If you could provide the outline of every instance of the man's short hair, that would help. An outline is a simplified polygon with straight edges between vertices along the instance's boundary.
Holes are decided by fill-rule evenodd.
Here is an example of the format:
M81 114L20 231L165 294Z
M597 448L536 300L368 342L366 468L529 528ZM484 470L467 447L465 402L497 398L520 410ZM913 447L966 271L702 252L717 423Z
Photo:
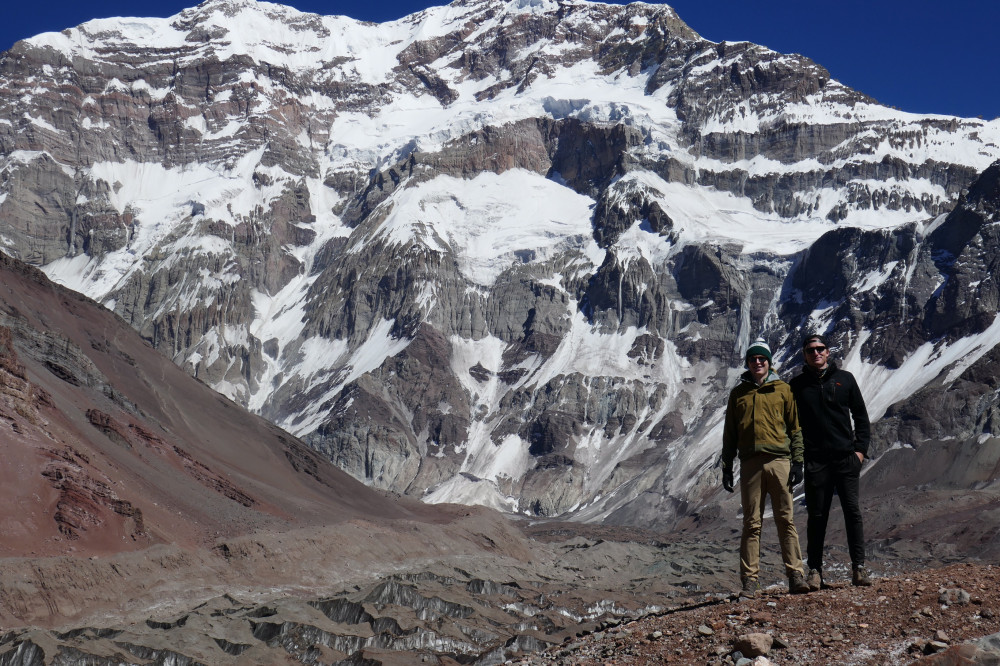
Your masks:
M803 350L811 341L817 341L821 343L829 349L830 345L825 337L822 334L814 333L806 335L803 339L802 344Z

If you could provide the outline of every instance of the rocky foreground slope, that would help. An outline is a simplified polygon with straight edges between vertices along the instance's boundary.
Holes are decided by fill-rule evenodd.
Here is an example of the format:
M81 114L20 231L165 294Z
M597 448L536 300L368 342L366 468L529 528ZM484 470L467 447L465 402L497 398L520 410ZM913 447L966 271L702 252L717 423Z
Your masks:
M767 590L755 600L712 599L656 613L637 621L604 623L540 654L512 661L521 666L550 664L648 666L663 663L717 666L741 662L753 666L827 664L849 665L982 666L1000 663L1000 570L996 566L966 564L876 579L872 588L856 588L843 581L831 582L830 588L805 595L787 595L783 589Z

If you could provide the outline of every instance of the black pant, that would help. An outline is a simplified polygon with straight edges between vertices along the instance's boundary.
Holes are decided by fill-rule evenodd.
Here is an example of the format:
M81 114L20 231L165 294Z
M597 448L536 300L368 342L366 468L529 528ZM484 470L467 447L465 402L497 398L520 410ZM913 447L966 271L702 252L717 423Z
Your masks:
M845 522L847 540L852 563L855 567L864 565L865 554L862 517L859 500L860 474L862 463L854 452L844 457L830 461L810 461L805 464L805 496L808 516L807 525L807 562L809 569L822 570L824 542L834 493L839 495Z

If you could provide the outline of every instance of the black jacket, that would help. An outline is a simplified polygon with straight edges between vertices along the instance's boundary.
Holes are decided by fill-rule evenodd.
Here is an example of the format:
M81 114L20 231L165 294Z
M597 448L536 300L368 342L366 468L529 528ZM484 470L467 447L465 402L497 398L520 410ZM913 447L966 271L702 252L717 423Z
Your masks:
M804 456L806 461L829 461L857 451L867 456L870 440L870 424L866 406L855 378L851 373L839 368L831 361L822 376L807 366L789 382L796 400L804 441Z

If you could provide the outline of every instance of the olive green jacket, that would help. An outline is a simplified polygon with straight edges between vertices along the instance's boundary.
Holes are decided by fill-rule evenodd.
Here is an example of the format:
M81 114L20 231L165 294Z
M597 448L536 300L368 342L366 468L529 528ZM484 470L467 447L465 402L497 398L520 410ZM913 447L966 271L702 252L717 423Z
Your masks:
M771 371L764 383L758 386L747 372L742 375L740 383L731 391L727 406L723 436L722 463L730 468L736 455L743 460L760 453L789 458L794 462L803 462L803 437L799 423L796 405L790 386Z

